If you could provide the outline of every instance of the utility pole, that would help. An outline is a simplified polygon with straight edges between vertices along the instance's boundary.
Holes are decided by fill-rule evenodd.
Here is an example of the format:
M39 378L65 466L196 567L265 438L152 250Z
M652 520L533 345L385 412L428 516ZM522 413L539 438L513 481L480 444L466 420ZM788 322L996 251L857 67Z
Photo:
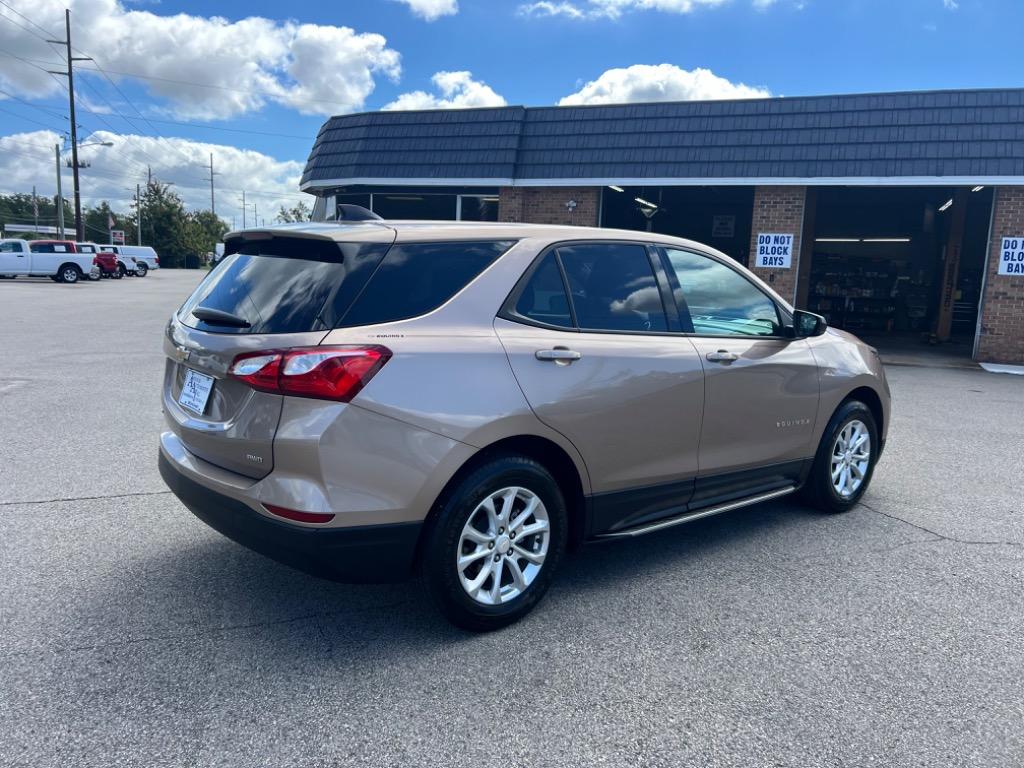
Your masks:
M67 71L54 72L50 74L65 75L68 79L70 130L71 139L74 201L76 240L80 241L84 240L84 231L81 210L81 202L79 172L76 117L73 72L73 63L77 61L92 60L91 57L73 57L72 52L70 10L66 10L65 14L66 24L66 39L62 41L58 40L48 40L47 42L66 45Z
M258 227L259 225L259 220L258 215L257 206L256 202L253 203L254 211L254 226Z
M147 186L152 183L152 173L151 166L147 164Z
M246 223L247 205L245 196L245 192L243 189L242 196L242 209L243 229L246 229Z
M209 177L210 186L211 213L215 213L215 203L214 180L214 176L219 174L214 171L214 162L213 153L210 153L210 163L209 167L210 179Z
M142 219L141 196L140 184L136 184L136 197L137 219L137 245L142 246Z
M32 192L33 204L34 222L34 226L37 234L39 234L38 230L39 228L39 215L38 202L36 190L36 186L33 184Z
M65 238L64 225L63 200L62 196L60 144L55 144L56 171L57 191L56 201L58 234L61 239Z

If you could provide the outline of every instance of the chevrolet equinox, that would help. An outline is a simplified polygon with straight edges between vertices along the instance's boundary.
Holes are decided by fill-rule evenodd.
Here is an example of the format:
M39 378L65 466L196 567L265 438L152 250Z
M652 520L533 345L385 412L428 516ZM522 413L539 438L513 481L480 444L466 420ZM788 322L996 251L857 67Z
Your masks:
M825 513L854 507L869 484L889 427L890 395L877 351L811 313L796 310L730 257L699 243L651 233L543 225L369 220L362 221L300 224L230 233L223 259L168 322L159 464L164 481L197 517L225 535L269 557L315 574L343 581L398 581L417 573L442 613L461 628L488 630L507 625L530 611L547 591L565 551L589 540L633 537L796 492Z

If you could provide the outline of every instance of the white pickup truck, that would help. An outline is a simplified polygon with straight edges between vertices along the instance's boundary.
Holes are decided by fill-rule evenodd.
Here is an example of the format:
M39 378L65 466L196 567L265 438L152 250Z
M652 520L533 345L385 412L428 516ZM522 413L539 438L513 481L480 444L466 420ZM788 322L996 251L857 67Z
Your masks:
M1 239L0 244L0 277L34 276L49 277L57 282L75 283L99 269L93 262L94 254L88 253L77 253L73 243L61 241L31 241L16 239Z

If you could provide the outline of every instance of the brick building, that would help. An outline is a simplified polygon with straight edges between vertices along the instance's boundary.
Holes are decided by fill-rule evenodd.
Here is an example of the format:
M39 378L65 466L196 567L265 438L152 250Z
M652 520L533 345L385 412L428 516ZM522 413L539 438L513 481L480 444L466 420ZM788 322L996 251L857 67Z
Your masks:
M302 179L302 189L318 196L317 213L329 218L336 202L357 203L387 218L490 220L559 223L664 232L708 243L760 273L786 299L879 344L930 344L983 361L1024 363L1024 89L1007 89L597 106L386 112L333 117L320 130Z

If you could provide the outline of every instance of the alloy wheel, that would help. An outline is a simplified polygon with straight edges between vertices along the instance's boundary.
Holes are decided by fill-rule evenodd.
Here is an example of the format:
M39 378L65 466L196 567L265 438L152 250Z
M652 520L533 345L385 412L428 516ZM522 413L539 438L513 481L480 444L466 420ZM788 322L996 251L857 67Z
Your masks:
M550 523L547 511L541 499L530 490L520 487L507 487L494 492L481 501L469 516L460 536L456 556L456 564L462 586L472 600L485 605L499 605L517 598L533 583L544 564L550 540Z
M867 426L861 420L851 420L841 429L833 445L830 466L832 487L841 498L847 499L856 494L863 484L869 468L871 455L871 437Z

